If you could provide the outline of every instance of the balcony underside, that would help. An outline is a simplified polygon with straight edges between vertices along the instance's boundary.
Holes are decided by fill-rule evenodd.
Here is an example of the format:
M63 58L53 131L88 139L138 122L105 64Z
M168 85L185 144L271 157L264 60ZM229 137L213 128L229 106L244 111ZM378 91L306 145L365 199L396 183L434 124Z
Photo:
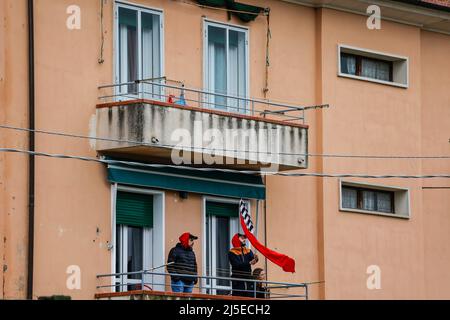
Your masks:
M208 166L255 170L268 167L278 170L307 168L307 142L308 126L301 124L295 124L277 119L270 119L215 110L182 106L151 100L135 100L129 101L97 105L97 137L102 139L96 141L96 150L101 154L140 161L197 166Z

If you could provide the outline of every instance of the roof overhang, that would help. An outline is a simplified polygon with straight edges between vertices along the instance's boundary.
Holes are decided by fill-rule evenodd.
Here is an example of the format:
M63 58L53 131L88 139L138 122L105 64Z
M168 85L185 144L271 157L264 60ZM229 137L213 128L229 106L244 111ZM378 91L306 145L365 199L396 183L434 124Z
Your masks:
M416 26L424 30L438 32L450 35L450 8L432 4L421 1L391 0L282 0L284 1L317 8L327 8L363 15L367 15L367 7L370 5L378 5L381 10L381 19Z

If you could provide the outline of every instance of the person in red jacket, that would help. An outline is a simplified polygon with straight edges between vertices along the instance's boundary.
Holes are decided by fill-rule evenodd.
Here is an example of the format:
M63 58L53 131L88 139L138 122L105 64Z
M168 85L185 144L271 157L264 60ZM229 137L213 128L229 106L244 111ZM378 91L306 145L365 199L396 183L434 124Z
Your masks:
M251 266L258 262L258 256L252 252L249 248L246 247L246 243L247 237L243 234L238 233L233 236L232 241L232 249L229 251L228 256L232 269L231 277L235 278L252 279L252 273ZM250 297L253 296L252 290L253 286L251 280L250 282L239 280L232 280L232 296L246 296Z

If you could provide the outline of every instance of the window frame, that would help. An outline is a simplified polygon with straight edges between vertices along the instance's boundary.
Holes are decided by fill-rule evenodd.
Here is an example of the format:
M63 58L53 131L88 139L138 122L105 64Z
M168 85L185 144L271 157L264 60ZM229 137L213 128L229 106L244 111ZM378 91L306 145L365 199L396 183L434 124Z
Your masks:
M355 47L341 44L338 44L337 49L337 63L338 77L348 78L382 84L405 89L409 88L409 59L408 57L372 50ZM375 60L389 62L392 64L391 73L390 78L391 76L392 81L388 81L357 75L348 74L342 72L342 62L341 55L342 53L371 60ZM401 82L395 81L396 70L401 69L401 66L396 66L396 63L404 63L405 70L403 75L405 79Z
M143 270L149 270L153 264L153 228L144 227L140 227L142 230L142 254ZM120 266L121 270L115 270L119 273L123 273L132 272L128 270L127 259L124 259L124 257L128 257L128 231L129 225L124 225L115 225L119 228L121 244L120 247L122 248ZM143 281L139 279L133 279L126 275L115 277L115 281L116 285L120 285L119 292L128 291L128 285L140 285ZM115 254L115 259L117 262L117 258L118 250L119 246L117 242L117 232L116 234L116 241L114 245L116 247ZM145 280L146 284L148 281L148 275Z
M240 199L232 198L227 198L211 196L203 196L202 203L203 206L202 211L202 244L203 248L202 253L202 275L207 277L207 267L209 263L207 260L207 239L206 220L210 218L206 215L206 203L211 202L228 203L239 204ZM202 281L202 293L207 293L207 290L209 290L211 294L215 295L217 290L215 289L224 290L232 291L231 282L229 287L223 286L216 286L217 279L213 279L208 285L208 279L203 278ZM248 211L251 217L251 200L244 200L247 206ZM232 228L232 222L230 218L230 238L234 236ZM240 229L240 221L238 217L237 226L237 233ZM214 269L214 273L211 273L211 276L216 276L216 273ZM211 244L210 248L214 246ZM231 271L231 265L230 267L230 273ZM251 248L250 245L249 243L249 248Z
M149 14L158 15L160 20L160 64L160 72L161 76L165 75L164 33L164 13L163 9L149 7L129 2L115 1L114 4L114 21L113 52L114 56L113 63L113 84L120 84L120 44L119 15L119 9L122 8L138 11L138 28L137 32L138 44L138 79L142 79L142 69L143 65L142 52L142 43L141 20L141 13L145 13ZM138 90L139 94L135 95L121 92L120 87L116 87L114 93L118 102L128 97L137 98L144 98L144 94L141 86L144 84L138 84ZM164 100L164 88L161 89L161 99Z
M208 69L209 71L208 62L208 27L211 26L225 29L227 34L226 38L228 39L230 30L240 32L244 32L245 36L245 57L246 71L245 82L246 97L247 99L250 95L250 29L244 26L233 24L224 23L219 21L212 20L204 17L202 22L203 28L203 87L205 91L209 92L209 78ZM229 74L229 47L227 46L226 50L227 62L227 95L232 96L228 91L230 87ZM224 111L232 113L237 113L250 114L250 109L247 101L245 104L245 111L242 112L231 109L231 112L227 102L227 107ZM205 95L201 100L209 102L204 104L204 107L208 109L215 109L210 100L213 95ZM227 39L227 44L229 43Z
M150 261L155 266L160 266L166 264L165 247L165 191L154 189L124 185L116 183L111 183L111 240L108 244L108 249L111 255L111 273L113 274L117 272L116 267L117 248L116 243L117 239L116 228L116 208L117 192L120 191L145 194L153 196L153 214L154 222L151 234L148 233L143 235L143 239L151 240L152 244L151 253L152 257L144 257L144 266L146 265L146 261ZM152 275L148 274L145 278L145 283L153 283L153 290L158 291L165 291L165 275ZM116 277L111 277L111 283L112 291L116 292Z
M396 187L383 185L363 183L359 182L339 180L339 211L341 212L360 213L373 215L406 219L411 219L410 192L409 188ZM367 210L362 208L362 199L360 199L362 191L371 191L385 193L390 193L392 197L391 200L391 204L393 211L392 213L381 211ZM357 194L357 208L351 208L343 207L343 188L356 189L361 190Z

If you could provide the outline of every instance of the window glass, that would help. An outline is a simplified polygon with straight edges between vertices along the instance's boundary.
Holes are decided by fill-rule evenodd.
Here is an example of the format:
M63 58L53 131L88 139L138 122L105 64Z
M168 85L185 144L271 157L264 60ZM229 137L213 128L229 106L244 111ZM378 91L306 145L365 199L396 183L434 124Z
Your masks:
M150 81L152 82L159 82L156 79L162 76L161 71L160 42L160 16L144 12L143 12L141 17L142 25L141 31L142 41L142 79L155 79ZM162 90L161 86L149 84L143 84L144 96L150 99L161 99L163 98L161 94Z
M366 210L375 211L376 209L375 192L371 191L366 191L365 189L362 193L363 207L362 209Z
M208 45L207 54L206 69L207 90L214 93L242 97L246 97L247 79L246 42L246 32L213 25L208 25L207 30L208 39L207 40ZM217 95L210 95L208 99L208 107L212 107L226 110L232 112L246 112L246 101L236 98L229 98Z
M345 186L342 190L342 207L345 208L351 208L356 209L357 207L357 190L355 189L349 188L345 188Z
M127 253L128 251L127 264L127 272L134 272L143 270L143 228L135 227L128 226L127 230L128 232L128 237L127 242L128 248ZM140 279L140 275L130 275L129 278L136 279Z
M391 194L387 193L379 192L377 195L377 210L383 212L391 213L392 211L392 198Z
M230 277L230 267L228 259L228 252L230 248L230 218L226 217L216 216L216 265L217 270L216 275L220 277ZM229 286L230 284L228 280L218 280L217 284L221 286Z
M161 37L161 19L160 15L147 12L137 9L118 7L118 52L117 80L120 84L134 82L132 81L158 78L162 76ZM139 95L149 98L156 99L158 98L163 99L161 86L149 84L129 84L118 87L118 93L125 97ZM150 80L157 83L160 80Z
M119 79L120 83L126 83L138 80L138 51L137 28L137 13L136 11L124 8L119 8L119 65ZM134 85L128 85L126 88L126 92L133 94L137 94L137 87Z
M230 64L229 69L229 82L230 86L228 94L239 97L245 97L246 93L246 76L245 33L233 30L229 30L229 60ZM229 107L233 109L230 111L240 112L244 112L246 103L244 100L236 99L229 99Z
M382 61L363 58L362 57L361 66L361 76L380 80L389 81L390 79L390 63L388 62Z
M209 70L209 84L210 86L209 91L216 93L223 94L227 94L227 69L226 46L226 29L210 26L208 28L208 40ZM226 109L226 98L215 94L212 98L213 106L220 109Z
M341 71L346 74L356 75L356 57L351 55L346 54L342 53L344 54L341 54Z

